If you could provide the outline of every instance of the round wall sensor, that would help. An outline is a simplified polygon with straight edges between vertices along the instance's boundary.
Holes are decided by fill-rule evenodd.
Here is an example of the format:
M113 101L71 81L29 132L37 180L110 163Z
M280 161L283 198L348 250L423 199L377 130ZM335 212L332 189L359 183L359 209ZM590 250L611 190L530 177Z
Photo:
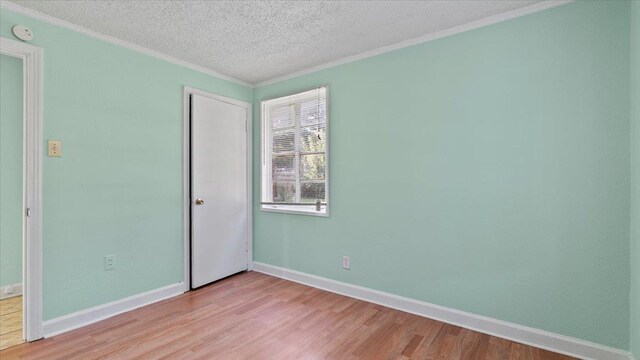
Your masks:
M33 39L33 35L32 31L28 28L22 25L15 25L12 29L13 34L19 39L25 41L29 41Z

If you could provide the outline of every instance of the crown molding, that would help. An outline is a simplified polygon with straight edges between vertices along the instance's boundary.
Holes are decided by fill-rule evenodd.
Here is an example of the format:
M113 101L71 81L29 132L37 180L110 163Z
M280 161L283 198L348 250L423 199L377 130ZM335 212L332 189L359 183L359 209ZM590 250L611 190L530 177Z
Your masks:
M27 16L34 18L84 34L107 42L137 51L162 60L235 83L253 88L265 86L340 65L361 60L396 50L420 44L494 24L506 21L537 12L574 2L576 0L546 0L527 6L443 30L426 34L422 36L353 55L267 80L255 83L251 83L228 76L207 68L178 59L157 51L153 50L88 29L83 27L4 0L0 0L0 7Z
M95 38L123 47L190 69L244 86L253 87L251 83L228 76L217 72L211 69L188 62L151 49L147 48L107 35L102 34L78 25L69 22L5 0L0 0L0 8L4 9L58 26Z
M490 16L468 23L456 26L443 30L429 33L422 36L357 54L312 67L285 75L255 83L254 87L260 87L269 85L336 66L364 59L407 47L416 45L457 34L513 19L526 15L574 2L576 0L547 0L503 13Z

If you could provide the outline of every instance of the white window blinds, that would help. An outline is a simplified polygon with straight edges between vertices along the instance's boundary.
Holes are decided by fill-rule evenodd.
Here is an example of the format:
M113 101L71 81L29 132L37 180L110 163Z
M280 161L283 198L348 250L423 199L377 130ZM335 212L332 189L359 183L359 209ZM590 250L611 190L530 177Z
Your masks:
M327 101L327 91L325 86L305 92L262 102L262 209L269 210L308 213L322 215L327 213L328 174Z

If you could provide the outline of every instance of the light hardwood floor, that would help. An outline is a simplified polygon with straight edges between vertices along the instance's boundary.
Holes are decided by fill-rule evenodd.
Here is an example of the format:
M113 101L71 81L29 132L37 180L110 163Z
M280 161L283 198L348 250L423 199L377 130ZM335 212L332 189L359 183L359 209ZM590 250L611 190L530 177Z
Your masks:
M23 319L22 312L22 296L17 296L11 298L0 300L0 350L14 346L23 342L22 323Z
M108 319L92 325L48 339L16 346L0 353L1 360L18 359L264 359L475 359L571 359L564 356L391 309L258 273L248 272L225 279L207 287Z

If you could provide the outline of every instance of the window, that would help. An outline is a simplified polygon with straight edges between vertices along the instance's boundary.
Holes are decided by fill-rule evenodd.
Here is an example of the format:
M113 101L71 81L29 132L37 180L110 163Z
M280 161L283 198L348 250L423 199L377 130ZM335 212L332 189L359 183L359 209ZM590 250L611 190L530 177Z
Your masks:
M264 101L260 104L262 108L261 191L261 209L266 211L289 212L324 216L328 216L328 137L327 104L327 87L323 87L284 97Z

